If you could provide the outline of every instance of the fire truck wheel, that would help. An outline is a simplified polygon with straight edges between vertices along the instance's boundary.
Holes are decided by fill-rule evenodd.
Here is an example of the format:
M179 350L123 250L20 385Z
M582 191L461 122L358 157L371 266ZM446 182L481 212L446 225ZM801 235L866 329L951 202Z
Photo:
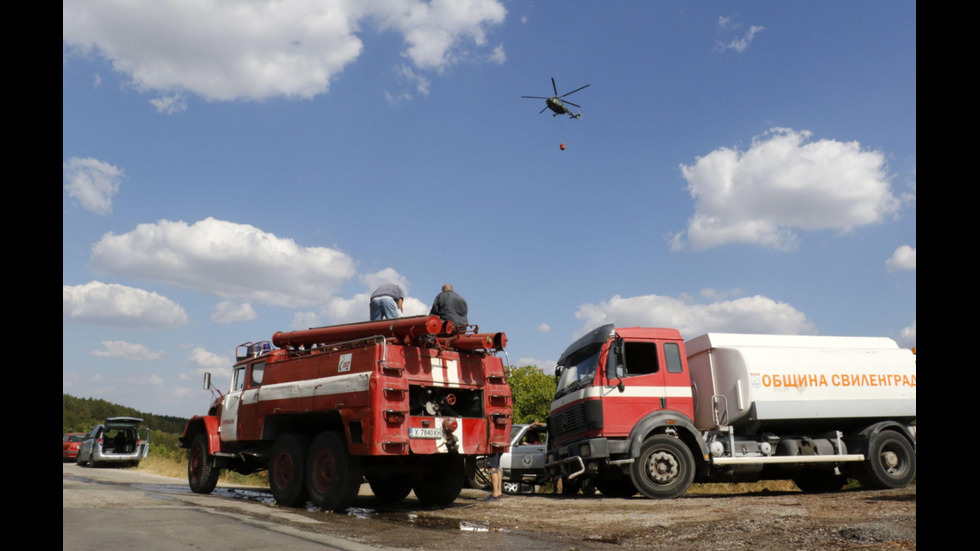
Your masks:
M452 503L459 495L462 489L465 471L463 458L455 454L440 454L430 456L424 459L423 471L415 480L413 484L413 490L420 503L427 507L443 507Z
M305 465L307 452L310 446L308 437L297 434L285 434L277 439L271 451L268 467L270 488L277 504L282 506L295 507L305 504L308 497L304 480Z
M490 490L491 486L490 477L485 465L486 461L486 457L480 457L471 461L471 465L467 466L467 483L472 488L482 490Z
M371 489L377 499L385 504L393 504L402 501L412 490L412 479L406 476L373 474L367 477Z
M319 509L341 512L347 509L353 502L358 493L362 479L360 459L349 454L344 437L338 432L329 431L319 434L310 447L306 470L307 490L310 498Z
M916 477L916 455L909 441L901 435L893 431L886 430L874 435L869 444L866 462L861 465L859 481L866 487L880 489L889 489L906 487Z
M194 439L188 457L188 465L187 469L189 485L193 493L209 494L214 490L218 481L220 470L212 465L208 448L208 439L206 434L202 433L197 435Z
M631 465L631 477L637 489L644 495L650 498L674 498L686 492L694 478L695 465L693 455L686 445L680 439L664 434L657 434L646 439L641 447L639 455Z

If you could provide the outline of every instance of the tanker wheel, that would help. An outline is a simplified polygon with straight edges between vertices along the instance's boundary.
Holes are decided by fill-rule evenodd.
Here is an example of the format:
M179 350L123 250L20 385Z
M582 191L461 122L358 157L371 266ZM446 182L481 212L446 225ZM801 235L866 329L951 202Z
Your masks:
M906 487L916 477L916 454L909 441L901 435L893 431L882 431L872 437L870 442L867 461L862 464L860 480L863 486L879 489L889 489Z
M282 506L295 507L304 505L308 498L304 477L306 458L310 446L308 437L297 434L285 434L278 439L273 446L268 464L269 480L270 488L277 504Z
M462 489L465 473L463 458L456 454L440 454L426 457L423 461L422 473L416 477L413 483L413 490L420 503L427 507L443 507L452 503L459 495Z
M820 493L835 492L841 490L847 482L847 476L835 473L833 470L822 469L818 470L813 469L809 469L798 472L794 475L792 480L803 493Z
M329 431L320 434L313 442L309 449L306 474L308 496L319 509L337 512L345 511L353 502L359 491L362 479L361 463L359 458L350 455L343 435L338 432Z
M597 490L595 480L594 478L587 478L582 480L581 485L581 491L583 495L588 496L594 496Z
M695 465L692 453L683 442L676 438L665 434L658 434L650 437L642 444L639 455L631 465L631 477L637 488L642 494L650 498L674 498L686 492L694 478Z
M412 480L409 476L371 474L367 478L371 489L376 498L380 501L386 504L393 504L402 501L412 490Z
M629 477L623 476L610 477L600 478L595 481L595 488L605 496L615 498L627 498L631 497L637 493L637 489L633 482Z
M207 435L202 433L197 435L194 439L189 453L187 469L189 485L193 493L208 494L214 490L218 481L220 470L211 464L211 458L209 452Z

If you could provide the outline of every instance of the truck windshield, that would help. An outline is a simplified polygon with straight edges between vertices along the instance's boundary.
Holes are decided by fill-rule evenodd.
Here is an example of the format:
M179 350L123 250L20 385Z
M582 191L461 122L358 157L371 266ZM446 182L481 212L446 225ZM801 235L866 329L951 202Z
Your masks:
M595 343L575 352L567 358L559 379L556 390L556 398L588 385L593 380L598 362L602 343Z

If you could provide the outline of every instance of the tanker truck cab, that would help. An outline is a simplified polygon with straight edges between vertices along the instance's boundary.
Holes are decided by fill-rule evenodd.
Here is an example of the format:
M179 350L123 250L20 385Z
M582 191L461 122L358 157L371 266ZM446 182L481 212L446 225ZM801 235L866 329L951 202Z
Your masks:
M617 328L611 324L594 329L568 347L557 362L557 388L549 416L550 446L545 467L550 475L573 487L590 478L598 490L610 497L631 496L638 492L650 498L669 498L684 494L692 482L744 482L768 479L791 479L803 492L839 491L851 476L867 487L879 489L904 487L915 479L916 362L914 354L886 338L724 334L709 333L685 342L677 330L657 328Z
M592 331L568 347L558 361L556 395L551 408L549 423L554 444L549 452L548 468L554 476L561 476L567 484L576 484L579 477L593 478L597 488L606 495L629 496L639 490L652 497L672 497L686 490L698 469L705 470L707 451L694 426L692 390L681 334L675 329L618 328L610 324ZM655 470L655 475L638 476L630 471L637 458L646 462L646 471Z

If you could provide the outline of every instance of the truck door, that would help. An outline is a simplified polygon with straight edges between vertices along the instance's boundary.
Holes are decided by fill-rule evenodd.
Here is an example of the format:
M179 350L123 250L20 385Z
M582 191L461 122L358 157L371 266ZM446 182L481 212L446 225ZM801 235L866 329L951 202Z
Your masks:
M663 354L665 371L664 376L666 401L666 408L683 413L690 419L694 418L693 398L690 378L680 343L674 342L663 342L661 347Z
M263 380L265 361L251 363L247 368L245 386L241 393L241 397L238 412L238 436L240 440L253 440L260 439L264 423L260 422L258 410L259 406L259 390Z
M605 432L608 437L621 437L628 436L631 430L639 420L651 412L668 408L668 397L665 374L666 370L662 364L659 343L655 341L628 341L618 338L613 341L607 358L606 386L603 392L603 412Z
M222 441L237 441L239 436L238 433L238 424L239 409L245 385L246 375L246 365L241 365L236 367L233 373L232 384L230 391L223 397L221 418L219 428L219 436Z

